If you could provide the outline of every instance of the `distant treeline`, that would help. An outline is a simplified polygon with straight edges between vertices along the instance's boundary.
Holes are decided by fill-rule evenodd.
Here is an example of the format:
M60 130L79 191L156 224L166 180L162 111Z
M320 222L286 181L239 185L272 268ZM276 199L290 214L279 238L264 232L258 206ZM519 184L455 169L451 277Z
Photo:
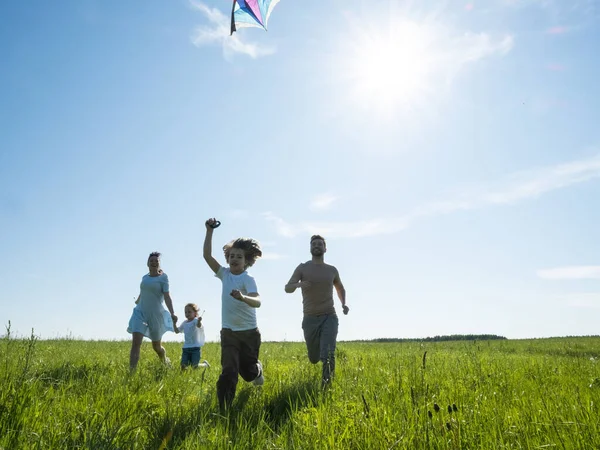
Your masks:
M466 335L459 334L455 335L445 335L422 338L379 338L368 340L358 340L352 342L390 342L394 343L401 342L431 342L454 341L465 341L498 340L506 340L507 338L503 336L488 334L468 334Z

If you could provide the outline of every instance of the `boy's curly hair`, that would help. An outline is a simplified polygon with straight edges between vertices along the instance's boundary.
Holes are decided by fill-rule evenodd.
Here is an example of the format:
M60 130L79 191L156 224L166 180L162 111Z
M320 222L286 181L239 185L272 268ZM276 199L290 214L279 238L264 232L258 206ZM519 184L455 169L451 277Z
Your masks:
M249 238L238 238L227 243L223 248L224 253L226 261L228 262L229 256L232 248L241 249L244 251L245 259L245 268L253 266L257 259L261 257L262 253L259 242L253 239Z

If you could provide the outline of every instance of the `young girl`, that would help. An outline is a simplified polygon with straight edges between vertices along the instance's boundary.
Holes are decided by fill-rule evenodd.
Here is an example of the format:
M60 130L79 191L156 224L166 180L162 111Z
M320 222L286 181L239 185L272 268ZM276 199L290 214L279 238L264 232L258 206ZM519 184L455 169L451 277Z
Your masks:
M262 364L258 359L261 342L261 335L257 327L256 310L261 304L255 280L246 270L262 255L259 242L248 238L240 238L230 242L223 247L225 258L229 267L224 268L212 257L212 237L214 228L218 227L218 222L213 218L206 221L206 233L203 250L203 256L208 265L222 283L222 309L221 356L222 372L217 383L217 394L221 410L228 409L234 398L239 374L246 381L261 386L264 382Z
M205 336L204 329L202 325L202 317L198 316L199 309L197 305L193 303L188 303L184 308L185 316L187 320L183 322L180 326L175 329L176 333L184 332L184 344L182 349L181 368L183 370L190 366L194 368L203 367L211 367L205 359L200 365L201 349L205 342Z

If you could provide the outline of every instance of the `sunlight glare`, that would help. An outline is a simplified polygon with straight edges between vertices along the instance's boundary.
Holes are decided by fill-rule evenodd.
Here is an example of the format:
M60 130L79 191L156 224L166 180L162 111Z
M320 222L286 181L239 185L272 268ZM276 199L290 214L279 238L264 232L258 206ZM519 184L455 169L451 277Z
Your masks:
M434 66L434 58L432 45L433 35L431 30L412 22L403 21L392 25L389 31L367 31L358 34L352 50L348 53L349 62L346 75L356 101L366 107L386 110L398 108L411 109L417 107L423 96L430 88L428 81Z

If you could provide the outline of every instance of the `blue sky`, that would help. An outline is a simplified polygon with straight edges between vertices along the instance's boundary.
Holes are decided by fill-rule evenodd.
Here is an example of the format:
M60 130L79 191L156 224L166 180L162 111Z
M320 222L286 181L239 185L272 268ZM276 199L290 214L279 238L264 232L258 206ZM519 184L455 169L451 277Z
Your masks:
M600 111L600 65L596 49L600 36L599 0L490 0L485 2L385 1L279 2L270 18L269 30L243 29L230 38L228 31L229 2L67 0L59 3L6 1L0 4L0 122L2 129L0 161L0 219L4 285L0 320L21 336L33 331L43 338L130 339L125 331L149 251L161 251L177 313L183 318L183 304L196 301L204 311L207 339L217 340L220 324L220 284L201 257L205 218L216 217L224 223L215 233L215 251L232 238L248 235L261 241L265 255L251 270L264 302L257 315L264 340L301 340L301 295L284 293L283 287L298 263L309 259L309 236L318 232L328 239L327 261L339 268L351 313L341 317L339 340L492 332L512 338L597 334L600 311L600 138L597 125Z

